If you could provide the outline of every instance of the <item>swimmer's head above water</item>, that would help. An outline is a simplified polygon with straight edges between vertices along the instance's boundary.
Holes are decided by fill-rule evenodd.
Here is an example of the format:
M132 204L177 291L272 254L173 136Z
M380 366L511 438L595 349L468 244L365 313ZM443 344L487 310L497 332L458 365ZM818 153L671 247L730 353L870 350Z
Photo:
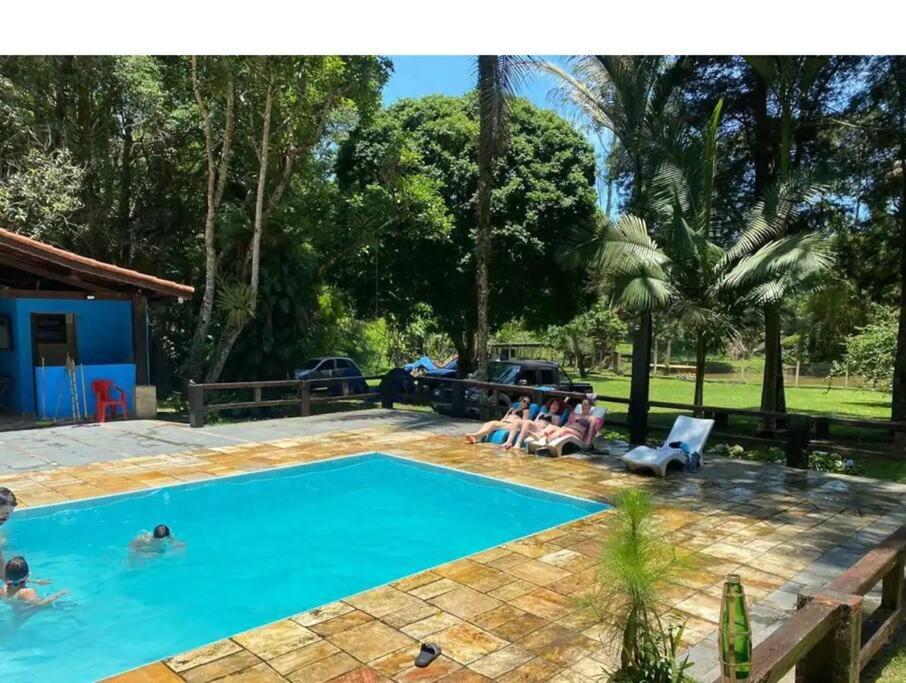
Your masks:
M171 533L169 527L163 524L160 524L154 528L152 534L153 538L158 539L165 539L171 537Z

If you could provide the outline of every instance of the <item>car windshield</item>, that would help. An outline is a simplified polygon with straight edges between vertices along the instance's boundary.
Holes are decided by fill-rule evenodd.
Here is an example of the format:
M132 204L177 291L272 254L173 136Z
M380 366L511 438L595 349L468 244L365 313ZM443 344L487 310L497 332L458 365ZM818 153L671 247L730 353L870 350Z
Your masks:
M310 370L315 369L322 359L315 358L317 359L311 359L305 362L299 369L302 370Z
M499 362L490 362L488 365L488 375L489 381L496 383L509 384L515 383L516 375L518 374L519 366L515 364Z

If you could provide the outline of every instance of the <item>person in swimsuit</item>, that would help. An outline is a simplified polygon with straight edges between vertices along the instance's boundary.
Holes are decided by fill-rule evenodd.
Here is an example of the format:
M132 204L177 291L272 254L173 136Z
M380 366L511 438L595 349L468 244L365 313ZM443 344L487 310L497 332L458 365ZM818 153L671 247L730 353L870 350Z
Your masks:
M42 607L51 604L59 598L68 592L64 590L42 599L34 589L27 587L29 572L29 567L24 557L18 556L8 561L4 566L5 576L4 582L0 590L0 598L9 603L32 607Z
M561 422L563 406L560 400L555 398L548 405L547 411L539 413L535 420L523 420L520 425L515 425L510 428L510 434L503 448L508 449L513 448L520 449L525 438L529 435L542 438L548 434L556 431Z
M565 425L548 436L549 441L561 436L574 435L584 442L588 432L591 420L591 415L592 401L587 398L582 400L581 404L574 409Z
M130 542L130 550L134 553L148 554L161 553L165 552L168 547L184 547L184 543L173 538L171 531L167 525L160 524L150 533L142 533Z
M18 503L15 494L9 489L4 487L0 487L0 526L6 523L10 518ZM0 580L4 579L5 575L5 563L2 552L3 548L3 538L0 534Z
M477 431L466 435L467 442L471 444L476 444L482 437L499 429L511 429L513 426L520 425L523 420L528 420L530 412L530 398L527 396L522 396L519 401L518 406L510 409L501 419L487 422Z

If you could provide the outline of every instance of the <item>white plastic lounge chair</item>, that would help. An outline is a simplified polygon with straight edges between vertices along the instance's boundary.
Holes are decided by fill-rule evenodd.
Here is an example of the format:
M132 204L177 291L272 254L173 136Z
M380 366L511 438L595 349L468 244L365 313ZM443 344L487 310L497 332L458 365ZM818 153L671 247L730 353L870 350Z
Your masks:
M555 457L560 457L566 448L578 450L583 450L586 446L586 441L572 434L568 435L560 436L546 442L541 439L533 439L528 448L530 452L536 452L542 448L547 448L545 454ZM607 409L602 406L591 407L590 416L592 421L588 428L594 430L587 442L590 443L603 425Z
M658 476L664 477L670 462L677 462L685 466L688 458L681 448L672 448L669 444L679 442L686 444L690 454L702 454L715 420L695 418L687 416L678 416L665 442L657 448L653 448L646 446L639 446L626 453L622 458L630 470L634 471L647 469L652 471Z

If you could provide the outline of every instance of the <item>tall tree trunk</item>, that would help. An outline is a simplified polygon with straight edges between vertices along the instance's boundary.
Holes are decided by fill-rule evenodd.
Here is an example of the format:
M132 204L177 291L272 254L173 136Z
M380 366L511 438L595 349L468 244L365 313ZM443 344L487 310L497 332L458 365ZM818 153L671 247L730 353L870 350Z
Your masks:
M765 368L763 377L761 403L761 411L775 412L779 411L778 400L779 394L782 389L778 389L778 373L776 369L780 364L779 354L780 350L780 316L779 303L765 305L764 310L765 339L764 344L764 360ZM762 433L769 434L773 432L775 425L774 419L763 419L759 428ZM782 375L779 379L782 381Z
M248 323L250 317L254 317L257 305L260 273L260 247L264 224L264 205L270 143L270 136L274 89L274 82L271 78L266 93L260 153L258 184L257 185L253 236L250 247L249 316L240 324L230 326L220 341L211 367L206 378L207 382L217 382L231 351L240 334Z
M900 194L898 212L900 240L900 311L892 387L892 406L891 419L895 421L906 421L906 57L897 56L891 58L893 62L894 79L897 85L898 105L899 172ZM897 432L899 439L903 440L903 432Z
M204 231L205 261L205 286L200 310L184 372L188 378L199 377L205 343L212 319L218 268L218 258L216 250L215 233L216 217L221 204L229 169L233 138L234 104L234 86L232 73L228 71L225 102L224 123L219 163L215 162L214 139L210 114L200 90L197 71L197 58L192 56L192 80L195 99L203 120L207 165L207 208Z
M132 171L133 147L134 143L133 134L133 121L129 118L124 122L122 156L120 178L120 189L118 201L117 218L121 239L120 252L123 263L132 264L133 253L130 221L131 211Z
M649 379L652 343L652 313L648 311L643 311L640 316L639 326L634 339L633 346L629 411L629 434L630 442L635 445L644 444L647 438L647 434L649 390Z
M581 378L587 378L587 368L585 356L582 351L580 338L572 337L571 340L576 359L577 367Z
M500 122L495 121L497 108L494 100L498 65L498 57L493 55L483 55L478 58L479 117L480 130L479 135L478 166L476 260L477 315L477 361L479 378L485 379L487 375L488 349L488 305L489 299L488 266L490 255L492 173L498 132L496 128Z
M703 405L703 388L705 372L706 356L706 343L704 334L698 332L696 340L696 363L695 384L694 397L693 401L694 405L699 406Z

